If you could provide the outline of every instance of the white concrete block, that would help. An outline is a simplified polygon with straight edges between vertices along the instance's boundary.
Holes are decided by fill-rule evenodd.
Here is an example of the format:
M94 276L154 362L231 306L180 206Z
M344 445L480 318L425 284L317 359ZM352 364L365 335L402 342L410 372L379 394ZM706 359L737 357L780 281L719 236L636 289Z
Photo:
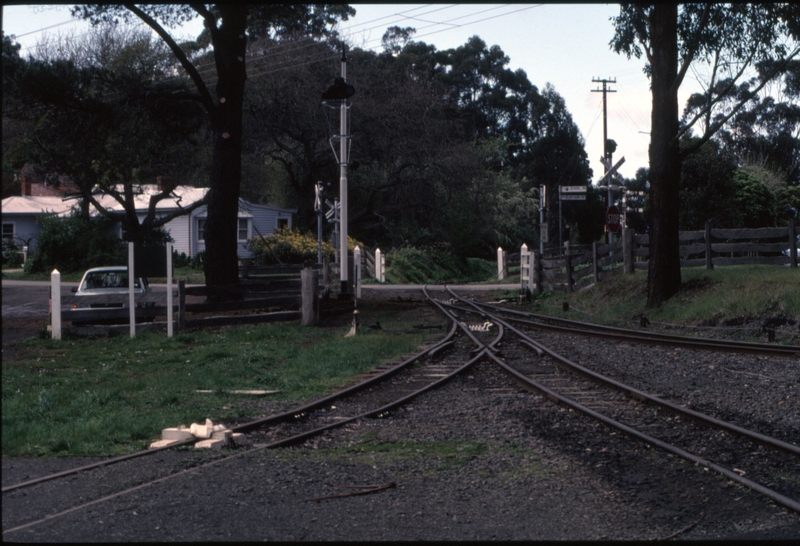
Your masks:
M162 430L162 440L181 440L179 441L190 439L194 437L190 430L185 428L177 428L173 427L171 428L167 428Z
M195 448L202 449L212 449L219 450L226 447L226 442L223 440L209 439L200 441L195 444Z
M180 440L172 440L162 439L162 440L154 442L150 444L149 449L155 449L163 447L167 447L171 445L179 443Z
M224 430L220 430L212 432L211 438L216 440L220 439L226 442L230 442L232 431L226 429L222 429Z
M206 439L210 438L213 426L209 427L205 425L201 425L193 423L190 428L190 433L195 437L201 439Z

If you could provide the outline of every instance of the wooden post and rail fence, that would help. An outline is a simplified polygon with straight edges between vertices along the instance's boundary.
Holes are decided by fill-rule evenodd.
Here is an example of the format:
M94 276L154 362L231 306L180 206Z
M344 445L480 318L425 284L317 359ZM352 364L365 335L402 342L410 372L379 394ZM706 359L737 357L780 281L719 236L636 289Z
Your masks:
M590 246L571 247L567 242L563 254L556 256L542 256L540 252L530 250L524 244L520 253L520 280L522 293L547 290L570 292L582 289L621 274L633 274L636 269L647 270L649 257L649 235L637 235L631 228L623 228L622 238L610 244L594 243ZM705 267L710 270L717 266L745 265L749 264L780 265L797 268L798 260L798 248L797 231L793 221L787 227L750 229L712 229L709 222L703 231L679 232L681 267Z
M240 300L224 302L188 302L187 298L206 296L206 286L186 286L184 280L178 283L178 317L174 324L178 330L207 326L250 324L274 321L298 320L307 325L317 324L320 316L320 277L326 287L332 282L329 264L320 264L312 267L292 266L246 266L241 268ZM498 248L498 277L503 278L508 274L508 264L519 259L521 293L547 290L571 292L583 289L621 274L633 274L636 269L648 269L649 249L648 235L636 235L632 229L624 228L621 238L610 244L596 243L584 246L571 246L567 242L562 255L544 255L523 245L518 255L509 256L504 250ZM790 221L788 227L751 229L712 229L708 223L703 231L683 232L679 234L681 267L707 267L750 264L781 265L798 268L798 241L796 226ZM61 295L59 273L54 271L52 277L52 301L59 301L61 305L51 304L51 329L53 338L60 339L62 321L84 322L118 320L129 317L129 310L121 307L61 311L61 306L77 303L109 305L129 302L129 295L87 296ZM373 256L369 251L359 249L359 260L354 264L359 270L353 275L356 294L360 293L362 266L369 276L385 283L385 258L377 248ZM137 320L149 320L168 315L167 308L155 305L161 297L151 293L135 295L135 315ZM205 316L190 319L190 314Z

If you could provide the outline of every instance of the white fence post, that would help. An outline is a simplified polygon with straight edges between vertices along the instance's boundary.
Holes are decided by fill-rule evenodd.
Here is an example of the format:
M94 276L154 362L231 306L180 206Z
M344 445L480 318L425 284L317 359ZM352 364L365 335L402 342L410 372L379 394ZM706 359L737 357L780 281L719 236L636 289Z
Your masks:
M173 247L172 243L167 243L166 246L167 257L166 255L167 265L167 333L168 337L173 337L173 302L172 281L173 283L172 274L172 257Z
M506 277L507 273L507 253L500 247L498 247L497 252L497 262L498 280L502 280Z
M130 337L132 340L135 336L135 328L136 320L135 315L136 311L134 295L134 242L128 242L128 270L129 310L130 332Z
M531 257L531 253L526 244L523 244L520 251L520 273L521 291L523 295L532 290L532 278Z
M385 258L379 248L375 252L375 278L381 283L385 282Z
M51 315L51 338L57 340L61 340L61 277L60 272L56 269L54 269L51 274L51 297L50 301Z
M354 248L354 275L355 295L356 299L361 299L361 290L362 268L362 252L359 246L357 244Z

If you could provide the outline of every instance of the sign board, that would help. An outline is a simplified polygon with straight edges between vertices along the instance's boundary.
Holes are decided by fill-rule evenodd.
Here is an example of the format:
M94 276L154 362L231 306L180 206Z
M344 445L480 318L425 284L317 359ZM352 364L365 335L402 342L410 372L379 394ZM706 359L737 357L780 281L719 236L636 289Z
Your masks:
M585 193L587 190L587 186L559 186L560 190L562 194L569 193Z
M549 226L548 222L544 222L541 224L540 231L540 237L542 242L545 243L549 243Z
M586 195L584 194L562 194L560 197L562 201L577 200L585 201L586 199Z
M620 228L621 214L619 210L616 206L613 205L608 208L606 218L606 224L609 232L614 233L619 232Z
M596 183L596 185L603 185L607 184L608 179L614 175L621 165L625 163L625 159L623 156L619 161L604 174Z
M140 246L136 245L134 248L134 277L138 276L151 277L167 277L167 252L165 246Z

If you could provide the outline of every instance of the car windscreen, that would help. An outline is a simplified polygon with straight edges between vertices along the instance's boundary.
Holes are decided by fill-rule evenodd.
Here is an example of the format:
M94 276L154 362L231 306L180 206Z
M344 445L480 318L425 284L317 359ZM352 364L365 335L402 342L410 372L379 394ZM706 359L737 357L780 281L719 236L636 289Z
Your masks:
M86 275L83 283L80 289L85 290L111 288L128 288L128 275L127 271L99 271L97 272L91 272ZM134 280L134 288L140 288L140 283L138 278Z

